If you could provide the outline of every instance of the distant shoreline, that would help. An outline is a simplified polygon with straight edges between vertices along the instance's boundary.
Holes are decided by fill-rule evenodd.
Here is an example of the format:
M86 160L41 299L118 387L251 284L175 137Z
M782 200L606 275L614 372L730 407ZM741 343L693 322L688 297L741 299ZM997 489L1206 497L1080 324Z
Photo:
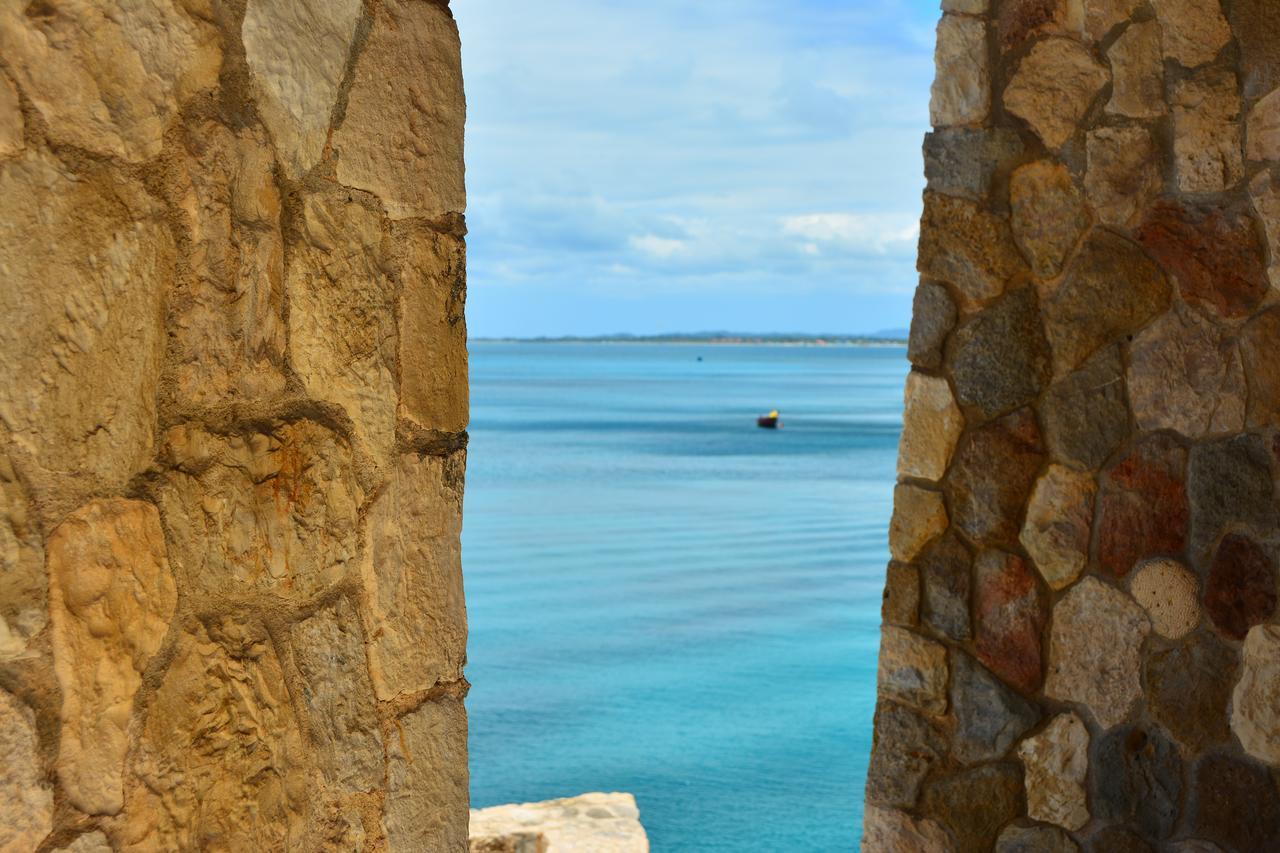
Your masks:
M646 336L624 337L603 336L599 337L520 338L512 337L478 337L470 339L470 343L587 344L702 345L740 345L842 347L898 347L907 345L906 339L865 337L778 337L732 336L703 338L687 336Z

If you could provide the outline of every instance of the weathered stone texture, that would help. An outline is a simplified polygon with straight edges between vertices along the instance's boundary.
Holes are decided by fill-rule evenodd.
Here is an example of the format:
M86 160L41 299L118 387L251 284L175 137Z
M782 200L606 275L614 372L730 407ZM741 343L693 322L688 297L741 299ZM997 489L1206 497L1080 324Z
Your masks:
M1083 0L1085 12L1085 32L1096 41L1101 41L1118 25L1128 20L1141 5L1141 0Z
M926 135L923 149L927 187L930 191L982 201L995 192L1002 183L1008 180L1007 163L1020 159L1024 144L1017 133L1006 129L997 130L957 127L941 129Z
M1254 757L1275 767L1280 767L1280 627L1272 625L1258 625L1250 630L1245 640L1242 653L1242 675L1232 694L1231 728L1246 752Z
M1134 118L1149 119L1163 115L1167 109L1164 102L1164 75L1161 26L1156 21L1131 24L1106 52L1113 72L1113 90L1111 99L1106 108L1108 113Z
M922 586L922 607L921 618L924 624L940 635L958 641L964 641L971 637L970 613L971 571L971 558L969 552L954 534L948 533L930 545L918 558L917 564Z
M1085 787L1089 766L1090 737L1085 725L1076 715L1068 713L1057 716L1039 733L1024 740L1018 747L1018 755L1025 767L1028 814L1033 819L1058 825L1074 831L1083 827L1090 819Z
M1247 425L1252 428L1280 425L1280 360L1275 357L1280 350L1280 309L1273 308L1254 317L1240 332L1239 347L1249 391L1246 411Z
M937 481L943 477L964 424L964 420L945 379L914 372L907 377L904 398L903 431L900 441L898 471L899 475Z
M1077 131L1077 126L1092 102L1109 80L1107 69L1096 61L1087 49L1073 39L1052 37L1037 43L1022 61L1003 95L1004 105L1009 112L1023 119L1050 149L1060 149Z
M1277 576L1275 562L1268 550L1245 535L1230 533L1222 538L1212 561L1205 587L1204 598L1205 608L1217 628L1226 636L1236 640L1243 640L1252 627L1270 619L1277 610Z
M948 656L946 647L903 628L888 626L882 628L877 686L881 695L933 715L941 715L947 711Z
M1144 677L1148 709L1154 719L1190 750L1198 751L1231 738L1227 723L1227 709L1238 668L1237 655L1209 632L1201 632L1172 647L1152 652L1144 663Z
M1066 168L1051 161L1041 160L1022 166L1013 173L1010 184L1011 225L1015 241L1035 274L1046 279L1056 277L1062 270L1065 262L1090 224L1089 214L1081 191Z
M889 539L890 552L895 560L912 561L926 545L946 529L948 522L947 512L941 492L900 483L894 490L894 511L890 522Z
M1280 17L1276 16L1274 5L1270 0L1234 0L1229 6L1230 24L1239 47L1243 94L1246 99L1258 98L1280 86L1280 66L1275 59L1280 53Z
M1188 540L1187 528L1190 518L1187 488L1187 450L1166 434L1157 434L1138 440L1104 476L1099 494L1097 557L1102 567L1118 577L1126 575L1138 560L1154 555L1180 553Z
M467 847L468 825L468 802L467 731L465 713L461 701L443 698L429 701L397 720L398 736L388 743L388 782L384 824L389 850L463 850Z
M1016 765L1005 762L968 770L931 784L924 793L921 807L923 812L951 830L958 853L986 853L992 848L1001 828L1023 810L1022 774Z
M936 821L914 818L901 811L869 805L865 808L861 850L865 853L878 853L882 851L894 851L898 853L949 853L955 849L948 834Z
M1197 837L1216 843L1224 850L1245 853L1268 853L1274 849L1275 839L1280 838L1280 790L1274 777L1263 767L1231 756L1211 753L1201 760L1194 772L1190 811L1192 833Z
M1140 677L1141 648L1150 628L1150 621L1142 609L1124 594L1090 576L1072 587L1053 610L1045 694L1049 697L1086 706L1100 726L1109 728L1123 721L1141 695Z
M8 157L22 151L24 144L25 121L20 110L20 104L18 92L11 80L0 71L0 157Z
M952 743L952 756L965 765L1000 759L1020 737L1035 724L1039 717L1039 710L1017 694L964 652L955 652L952 656L950 702L956 725Z
M1007 282L1025 269L1025 264L1015 244L1007 221L983 210L971 202L937 193L925 193L917 267L921 273L936 280L950 283L956 288L961 310L972 311L1004 292Z
M58 775L71 803L88 814L116 814L123 804L122 775L135 696L150 658L159 650L176 607L177 591L168 563L158 512L152 504L119 499L93 501L64 520L53 532L48 543L49 599L55 672L62 692L61 733L58 756Z
M1087 168L1084 184L1088 200L1101 221L1109 225L1126 228L1136 220L1160 193L1162 181L1159 165L1162 156L1150 132L1141 126L1099 128L1088 133L1086 142Z
M885 623L907 626L914 626L918 623L920 602L920 585L919 570L914 566L895 562L891 562L887 568L882 607L882 618Z
M936 283L920 282L913 299L913 309L908 341L908 358L917 366L927 369L934 369L942 364L944 347L947 336L956 323L957 309L945 287ZM1279 237L1276 245L1280 245Z
M35 850L52 828L53 806L53 791L47 783L41 766L38 740L33 713L7 692L0 690L0 849L16 851Z
M1268 275L1272 288L1280 287L1280 182L1264 171L1259 173L1251 182L1249 189L1254 211L1261 221L1269 250L1270 260Z
M888 806L911 808L916 804L922 783L932 768L943 760L947 751L947 741L941 729L916 711L892 701L882 700L877 706L875 718L874 746L868 769L866 793L868 802Z
M1001 834L997 841L994 853L1078 853L1079 848L1066 833L1053 827L1037 825L1033 826L1010 825Z
M596 850L602 853L649 853L649 842L640 820L640 812L633 795L624 793L602 793L596 792L557 800L496 806L470 811L470 853L548 853L555 850ZM543 846L535 850L518 844L514 847L485 847L485 843L522 837L539 837Z
M1032 412L1024 408L985 425L962 441L947 479L956 527L974 542L995 545L1016 543L1019 531L1019 517L1044 459L1044 451L1039 430Z
M37 524L28 496L8 456L0 455L0 661L12 660L29 656L28 644L46 625L46 596L47 584L42 543Z
M974 565L975 648L978 658L989 668L1008 683L1028 694L1037 692L1042 682L1041 635L1047 616L1033 573L1026 560L1016 555L994 550L979 553Z
M1239 119L1241 111L1237 77L1233 72L1217 69L1208 69L1175 85L1173 99L1175 173L1179 189L1188 193L1209 193L1222 191L1235 185L1243 176L1242 130ZM1193 4L1192 0L1176 0Z
M1280 161L1280 88L1256 102L1250 111L1246 128L1247 140L1247 157L1252 160L1267 161Z
M464 454L460 452L446 458L411 455L399 459L387 487L368 512L369 544L361 571L365 587L363 610L365 624L379 628L367 641L372 681L379 699L387 700L429 689L438 683L459 680L465 659L466 629L459 541L461 525Z
M464 211L466 202L461 165L465 111L457 28L446 7L407 0L388 0L376 10L368 40L354 66L354 76L343 121L332 135L339 183L377 194L392 218L435 217Z
M1156 840L1165 839L1172 833L1178 817L1182 796L1182 763L1175 745L1155 727L1129 726L1108 731L1097 744L1091 778L1093 808L1097 817L1122 823L1138 830L1146 837Z
M1051 465L1037 482L1031 497L1020 539L1041 575L1052 589L1062 589L1073 583L1087 564L1096 485L1093 477L1060 465Z
M1088 471L1100 469L1129 433L1129 408L1127 402L1121 346L1110 346L1098 351L1078 369L1050 387L1043 396L1039 412L1050 454L1055 461Z
M1199 445L1192 450L1188 467L1191 516L1191 556L1194 563L1207 557L1210 549L1230 524L1251 526L1260 533L1269 530L1277 520L1277 508L1273 500L1274 486L1271 476L1269 455L1260 437L1248 433Z
M1194 68L1212 61L1231 38L1231 32L1218 0L1151 0L1163 32L1163 43L1165 56L1188 68Z
M962 405L976 407L985 418L992 418L1029 402L1038 394L1049 373L1048 346L1041 328L1035 289L1024 287L1006 295L958 328L953 335L950 350L951 369L958 399Z
M1083 15L1084 11L1081 0L1004 0L999 6L996 22L1000 47L1007 53L1016 50L1035 36L1045 33L1078 36L1084 25Z
M930 112L932 124L936 127L982 123L990 112L991 84L988 63L987 32L985 22L974 18L945 14L938 24L935 58L937 73L932 89Z

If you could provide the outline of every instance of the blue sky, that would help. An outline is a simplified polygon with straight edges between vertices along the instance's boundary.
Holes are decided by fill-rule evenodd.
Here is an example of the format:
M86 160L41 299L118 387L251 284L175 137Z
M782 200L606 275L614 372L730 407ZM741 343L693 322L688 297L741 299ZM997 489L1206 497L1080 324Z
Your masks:
M494 0L456 0L452 5L461 30L468 102L467 157L469 248L468 320L471 334L478 337L720 330L750 331L867 332L907 326L914 275L914 251L923 181L920 147L927 124L937 0Z

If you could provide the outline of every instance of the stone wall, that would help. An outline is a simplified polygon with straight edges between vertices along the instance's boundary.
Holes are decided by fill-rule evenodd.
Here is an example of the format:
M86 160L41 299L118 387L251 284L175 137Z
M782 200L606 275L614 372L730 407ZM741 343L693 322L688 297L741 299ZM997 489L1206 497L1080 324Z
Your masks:
M467 423L462 89L458 35L446 3L426 0L17 0L0 4L0 581L0 850L466 850L465 622L458 549Z
M927 177L905 411L883 618L876 734L867 790L865 849L875 851L1280 851L1280 622L1277 618L1277 559L1280 547L1280 104L1280 4L1267 0L944 0L925 164Z

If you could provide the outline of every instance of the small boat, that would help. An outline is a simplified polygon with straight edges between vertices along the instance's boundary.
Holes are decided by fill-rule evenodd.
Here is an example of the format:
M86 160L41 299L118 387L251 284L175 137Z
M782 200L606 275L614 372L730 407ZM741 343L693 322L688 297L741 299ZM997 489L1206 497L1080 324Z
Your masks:
M757 426L761 428L772 429L776 429L780 427L779 416L779 411L775 409L767 415L757 417Z

